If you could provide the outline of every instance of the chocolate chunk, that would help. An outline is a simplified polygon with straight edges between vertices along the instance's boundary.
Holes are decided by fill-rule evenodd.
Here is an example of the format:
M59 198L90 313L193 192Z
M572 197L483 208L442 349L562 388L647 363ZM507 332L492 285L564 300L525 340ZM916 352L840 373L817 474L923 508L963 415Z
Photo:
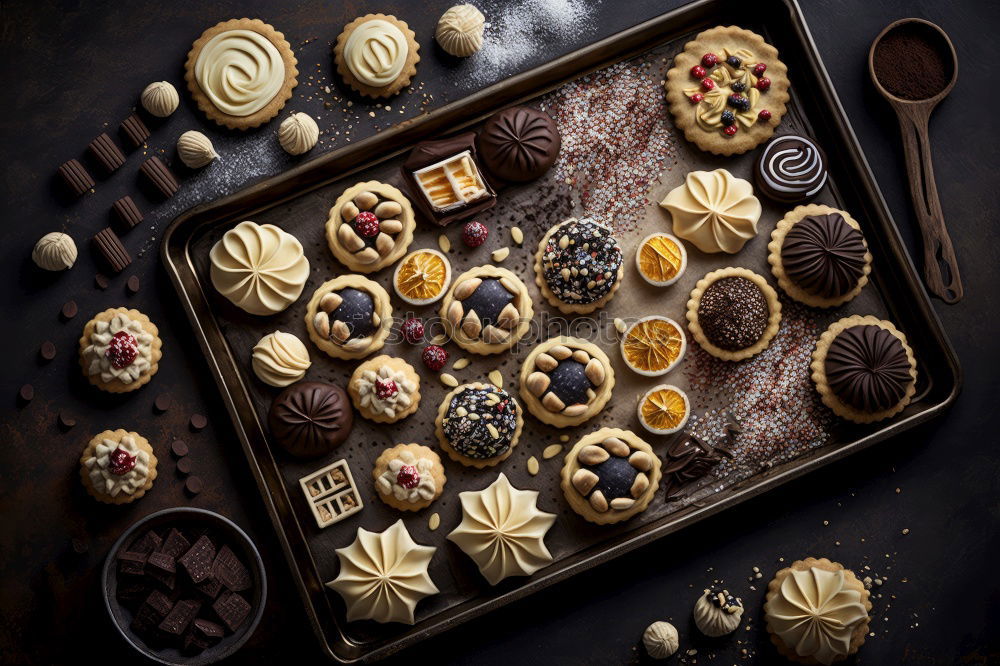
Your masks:
M192 476L186 481L185 487L188 492L193 495L197 495L202 491L204 486L203 481L200 477Z
M171 555L176 559L179 558L191 548L191 544L183 534L175 528L171 528L164 542L160 552Z
M205 428L208 422L206 417L201 414L197 413L190 416L190 428L194 431L199 431Z
M202 593L210 600L216 599L223 587L223 583L215 576L212 576L196 585L197 589Z
M109 285L109 281L108 277L100 273L95 275L95 284L98 288L102 290L106 290Z
M34 397L34 387L30 384L23 384L19 390L18 396L21 402L25 403L29 403Z
M251 610L251 606L239 593L228 591L220 596L214 603L212 607L218 616L233 633L242 625L248 616Z
M107 133L102 133L89 144L89 150L91 154L107 173L111 174L125 163L125 156L123 152Z
M201 607L201 602L193 600L181 600L176 603L169 613L162 621L159 626L160 631L167 635L180 639L196 616Z
M149 555L146 565L146 574L151 578L161 584L168 589L173 590L176 584L176 561L174 557L168 554L154 552Z
M105 228L93 237L92 242L95 249L108 268L116 274L124 270L131 262L131 258L118 237L111 228Z
M119 573L124 575L135 576L141 576L145 574L145 569L148 555L142 553L127 551L118 552L117 558L119 565Z
M64 320L72 320L78 313L78 307L75 301L72 300L65 302L61 309L61 315Z
M206 638L213 639L220 639L224 634L224 630L222 626L208 620L199 618L194 621L194 628L197 633Z
M137 275L133 275L128 278L126 283L126 287L129 293L133 295L139 292L140 288L140 281Z
M95 182L90 175L79 161L75 159L71 159L60 166L58 171L62 179L72 193L79 197L95 186Z
M140 171L164 198L168 198L174 195L179 188L179 183L176 178L166 165L157 157L154 156L146 160L140 167Z
M151 607L147 604L143 603L136 613L130 625L133 632L142 637L148 640L152 640L156 638L157 629L159 624L165 616L161 616Z
M150 132L142 120L136 114L132 114L121 123L120 128L121 134L127 138L133 148L137 148L143 145L150 136Z
M189 627L188 631L185 637L184 648L190 652L199 652L206 649L219 641L224 635L224 630L222 626L214 622L200 618L196 618Z
M55 345L50 341L44 341L40 347L39 353L42 359L49 362L55 358L57 351Z
M76 419L70 414L64 410L61 410L58 416L58 421L60 428L67 431L76 426Z
M193 465L191 457L184 457L177 460L176 464L176 468L179 473L183 475L188 475L192 470Z
M215 574L228 589L237 592L247 590L252 586L252 580L249 570L229 547L228 545L223 545L216 556L213 568Z
M171 447L171 451L176 457L181 458L189 454L189 448L187 443L182 440L178 439L172 442ZM159 402L159 397L156 401Z
M212 565L215 559L216 551L214 544L206 535L202 535L195 543L178 561L187 572L193 583L199 583L208 578L212 573Z
M154 530L149 530L143 536L138 539L130 546L129 551L146 554L159 551L163 544L163 540Z
M143 602L150 592L150 588L146 583L138 581L125 583L124 581L120 581L117 586L116 598L122 604L130 609L134 609Z
M142 213L130 196L124 196L113 203L112 207L119 230L124 233L130 230L140 223L144 218Z

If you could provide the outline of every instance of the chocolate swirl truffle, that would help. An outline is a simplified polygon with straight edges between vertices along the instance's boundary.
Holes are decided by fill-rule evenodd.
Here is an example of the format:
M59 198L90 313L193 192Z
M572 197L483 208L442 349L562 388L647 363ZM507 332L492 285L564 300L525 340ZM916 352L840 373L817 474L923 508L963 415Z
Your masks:
M871 413L887 410L899 404L906 396L909 385L914 381L911 372L911 365L904 345L892 332L876 325L861 325L847 328L839 333L831 343L825 359L826 378L831 390L843 402L857 409Z
M499 112L487 120L478 138L481 157L492 174L506 181L523 182L537 179L549 169L558 155L561 144L560 135L553 119L547 113L528 107L512 107Z
M828 299L843 297L853 290L863 276L866 263L867 248L862 233L848 224L841 214L835 212L823 215L810 215L797 222L787 233L781 248L781 260L786 276L794 283L808 293Z
M828 178L826 154L812 140L802 136L784 135L773 139L766 145L757 160L755 168L755 180L759 190L772 199L783 202L795 202L814 197L825 185Z
M717 347L729 351L737 351L751 347L759 341L767 328L770 315L768 302L761 290L754 282L743 277L734 276L722 278L711 283L703 292L697 312L698 321L708 341Z
M597 309L610 300L617 289L622 275L622 253L619 243L608 228L589 220L570 218L549 230L540 244L535 263L536 281L549 302L565 313L585 314Z
M346 440L353 426L353 414L346 394L341 387L321 382L303 382L286 388L272 403L268 416L268 427L277 442L291 454L298 457L316 457L329 452Z

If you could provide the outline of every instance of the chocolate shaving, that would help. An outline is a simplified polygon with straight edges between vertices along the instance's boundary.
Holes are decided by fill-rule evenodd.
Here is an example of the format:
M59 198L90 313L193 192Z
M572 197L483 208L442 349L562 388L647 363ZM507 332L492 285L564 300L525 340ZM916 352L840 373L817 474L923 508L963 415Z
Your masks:
M722 460L723 456L734 457L733 452L728 448L721 446L714 446L690 433L686 433L681 437L676 439L667 451L666 462L661 471L666 481L666 497L670 499L678 495L683 486L704 476Z

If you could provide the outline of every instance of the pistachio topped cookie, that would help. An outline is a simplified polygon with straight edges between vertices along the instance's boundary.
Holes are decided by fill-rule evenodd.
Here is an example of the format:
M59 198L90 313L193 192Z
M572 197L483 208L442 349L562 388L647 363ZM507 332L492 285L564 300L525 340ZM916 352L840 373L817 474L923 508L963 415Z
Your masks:
M720 26L702 32L676 56L665 83L668 105L678 128L684 132L685 137L703 150L720 155L742 154L770 138L786 111L789 83L786 66L778 58L777 50L756 33L734 26Z
M381 14L368 14L348 23L338 38L333 50L338 72L348 85L361 94L373 98L393 96L410 83L411 78L416 74L416 64L420 61L419 47L414 34L407 24L394 16Z

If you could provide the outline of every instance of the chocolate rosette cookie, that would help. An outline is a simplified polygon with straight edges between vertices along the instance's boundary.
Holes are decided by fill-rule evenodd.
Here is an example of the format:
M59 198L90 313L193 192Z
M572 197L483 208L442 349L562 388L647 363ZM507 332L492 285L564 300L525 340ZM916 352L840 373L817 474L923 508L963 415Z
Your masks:
M868 282L872 258L859 224L847 212L826 206L811 204L797 207L780 220L772 234L768 260L780 287L795 300L813 307L832 307L844 304L857 296Z
M353 428L353 415L347 395L341 387L323 382L301 382L287 388L274 399L268 413L268 429L280 446L293 456L305 458L317 457L328 453L345 441Z
M915 358L904 334L891 323L873 316L854 315L835 322L821 336L813 353L811 366L812 376L824 404L840 416L856 423L871 423L892 417L902 411L915 394L917 374Z
M661 479L661 463L648 444L630 431L614 428L603 428L582 438L566 455L561 474L561 488L571 508L589 522L602 525L617 523L629 519L645 510L656 493Z
M305 320L310 339L323 351L333 358L344 359L358 359L382 348L389 333L392 322L392 310L388 294L381 285L359 275L342 275L323 284L315 291L308 305Z
M523 427L523 420L521 408L511 395L501 388L488 384L473 383L458 386L446 395L439 408L435 424L435 431L442 449L454 460L466 466L481 468L493 466L509 457L517 444Z
M522 281L510 271L497 266L485 265L470 269L458 277L452 284L443 301L440 312L447 334L461 347L472 353L486 355L500 353L508 350L528 332L533 311L530 298Z
M368 181L351 186L337 199L330 212L326 227L326 235L329 247L334 256L350 270L363 273L375 272L393 263L402 257L411 243L415 226L414 213L409 201L396 187L376 181Z
M601 308L611 300L618 289L623 275L623 258L620 244L608 228L587 219L569 218L548 230L541 240L534 260L535 281L548 302L565 314L586 314Z
M615 381L613 368L606 354L595 345L578 338L560 336L541 343L530 352L522 365L520 375L520 394L528 410L542 422L561 428L578 425L590 419L602 410L610 398Z
M530 107L518 106L502 110L487 120L478 136L479 154L491 174L504 181L525 182L539 178L551 167L559 153L561 140L555 121L546 113Z
M781 318L781 305L773 288L759 275L747 269L727 267L709 273L697 283L687 304L687 317L692 335L702 348L717 358L729 361L744 360L766 349L778 331Z
M824 187L828 178L826 154L816 143L807 137L794 135L784 135L771 139L761 152L755 164L754 179L759 190L768 197L780 202L792 203L812 198Z

